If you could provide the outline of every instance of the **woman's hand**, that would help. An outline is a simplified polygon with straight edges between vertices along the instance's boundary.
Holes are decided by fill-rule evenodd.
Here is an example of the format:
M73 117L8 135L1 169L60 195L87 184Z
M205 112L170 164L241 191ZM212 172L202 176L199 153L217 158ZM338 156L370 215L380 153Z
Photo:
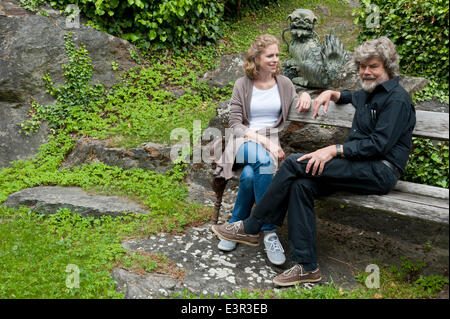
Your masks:
M285 159L285 154L281 147L273 142L268 138L255 132L251 130L247 130L245 137L251 140L261 144L268 152L274 155L274 157L281 161Z
M303 92L300 96L300 97L295 108L299 111L297 112L303 112L309 110L309 109L311 105L311 99L310 95L306 92Z
M265 145L266 150L272 154L274 155L274 157L281 161L285 159L285 154L282 148L278 145L270 141L269 141L267 145Z

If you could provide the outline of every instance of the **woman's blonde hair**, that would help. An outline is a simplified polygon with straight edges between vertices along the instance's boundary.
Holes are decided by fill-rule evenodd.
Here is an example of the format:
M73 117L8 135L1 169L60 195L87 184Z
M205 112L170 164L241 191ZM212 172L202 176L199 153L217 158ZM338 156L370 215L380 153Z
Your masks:
M256 61L256 60L264 51L268 46L275 44L279 47L279 41L275 36L268 34L264 34L259 36L255 39L246 53L245 62L243 66L245 72L248 77L252 79L257 79L259 75L259 66ZM280 68L281 63L278 63L276 73L277 75L281 73L281 66Z

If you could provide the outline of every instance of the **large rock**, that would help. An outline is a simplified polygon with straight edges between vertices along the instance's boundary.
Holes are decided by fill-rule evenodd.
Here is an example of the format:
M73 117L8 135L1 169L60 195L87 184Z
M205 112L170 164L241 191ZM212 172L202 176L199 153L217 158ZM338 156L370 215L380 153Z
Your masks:
M344 129L335 127L322 127L318 125L313 125L296 122L290 122L280 135L280 142L283 149L287 155L294 153L309 153L326 146L334 144L340 144L344 142L348 133L348 129Z
M243 67L245 60L245 53L235 54L225 55L221 57L219 65L216 69L208 72L204 75L202 81L207 81L209 85L216 87L223 88L234 82L239 78L245 75Z
M88 193L80 188L76 187L44 186L24 189L10 195L6 202L6 206L11 207L27 206L38 212L46 214L54 213L59 209L66 208L85 217L91 216L98 217L105 215L112 216L119 216L125 213L143 213L148 212L136 203L114 196L92 195Z
M124 294L124 299L145 299L163 297L167 297L176 294L176 293L181 294L183 289L180 281L170 276L171 275L150 273L142 274L136 274L120 268L116 268L111 272L111 276L114 278L116 285L116 290Z
M129 149L108 146L108 141L91 138L81 138L76 143L72 152L67 157L66 161L63 163L62 168L70 168L76 166L80 166L86 163L97 162L102 162L111 166L117 166L124 169L139 168L151 170L160 173L165 172L173 167L170 157L170 147L161 144L151 143L145 143L137 147Z
M131 57L129 51L136 48L126 41L80 24L79 28L70 28L70 24L66 24L66 17L57 15L54 10L46 9L51 13L50 17L35 15L20 8L17 0L8 0L0 3L0 151L0 167L7 166L11 160L24 159L36 153L39 146L47 141L47 128L44 124L37 133L28 136L18 133L21 124L27 117L28 112L32 99L41 104L53 103L55 99L46 92L42 78L47 72L57 86L64 83L64 72L61 67L68 62L65 50L64 34L68 31L73 32L73 39L77 45L85 44L93 63L94 69L92 83L102 83L109 89L116 81L116 76L121 72L137 65ZM111 66L112 61L119 63L117 70L113 70Z
M216 116L210 119L209 126L210 127L218 128L221 132L222 136L225 136L225 129L228 128L229 117L230 111L230 100L226 100L226 101L221 102L217 105L216 110Z
M111 166L116 166L125 169L139 168L154 171L158 173L164 173L173 168L174 166L171 156L172 148L166 145L148 142L133 148L112 147L107 140L101 140L94 138L80 138L75 144L74 148L63 163L61 169L74 167L95 162L101 162ZM203 163L189 163L187 170L187 174L186 181L193 186L198 184L208 188L210 187L210 179L212 172L210 165Z
M234 291L241 289L262 289L266 287L272 287L272 278L277 275L276 268L266 262L263 244L257 249L242 244L234 251L225 254L217 249L218 240L210 230L211 224L207 223L201 226L189 228L182 235L159 234L153 235L146 239L129 240L122 243L124 248L132 252L143 252L149 254L163 254L176 263L177 268L185 272L182 282L178 282L165 277L155 278L148 274L138 279L136 275L122 270L113 270L112 275L117 283L118 290L123 292L126 298L150 298L167 297L176 293L180 294L184 291L198 296L201 294L221 297L225 294L229 295ZM164 280L160 283L154 281L157 280Z

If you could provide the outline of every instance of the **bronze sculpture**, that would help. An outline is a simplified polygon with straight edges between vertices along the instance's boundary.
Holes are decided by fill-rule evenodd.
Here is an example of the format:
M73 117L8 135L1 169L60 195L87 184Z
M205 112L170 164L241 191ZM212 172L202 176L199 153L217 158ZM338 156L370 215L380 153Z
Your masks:
M291 79L293 83L301 86L313 88L328 88L341 71L348 58L348 52L344 50L342 42L332 33L325 36L324 44L320 44L318 34L313 30L318 20L312 11L307 9L296 9L287 17L290 22L290 26L282 31L282 40L287 44L289 53L291 57L283 63L283 73ZM285 32L289 30L291 34L291 41L288 43L284 36Z

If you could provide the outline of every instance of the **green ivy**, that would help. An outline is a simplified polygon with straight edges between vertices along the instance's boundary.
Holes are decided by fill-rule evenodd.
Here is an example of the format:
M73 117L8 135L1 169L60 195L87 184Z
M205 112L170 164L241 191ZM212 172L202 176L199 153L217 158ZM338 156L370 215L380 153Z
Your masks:
M449 186L449 147L448 142L433 143L430 139L420 138L413 138L413 148L403 175L403 179L407 181L423 184L448 188Z
M47 1L43 0L19 0L20 5L24 8L31 11L35 12Z
M50 2L53 8L64 9L67 5L72 3L77 5L82 13L86 15L90 21L89 25L111 34L118 35L137 44L142 48L149 49L159 48L168 46L177 47L184 47L188 44L192 44L200 42L215 42L221 34L221 26L224 7L222 1L192 0L160 0L156 1L130 0L125 1L109 0L100 1L96 0L55 0Z
M150 141L160 143L172 144L171 135L172 131L177 128L186 129L192 137L194 119L201 121L201 128L205 130L211 117L215 116L215 106L218 101L226 99L229 95L226 90L210 89L207 83L196 81L205 73L205 65L210 65L213 58L208 55L212 53L206 50L202 53L196 52L186 53L179 56L172 55L168 56L148 57L147 63L151 66L134 68L123 75L122 80L113 87L102 100L97 102L88 112L82 107L71 108L70 115L66 121L68 130L83 135L105 139L109 139L114 146L134 147L142 143Z
M64 85L56 86L47 72L43 77L47 92L56 98L56 104L42 105L33 100L29 114L31 119L27 120L21 124L21 131L28 135L38 129L42 121L48 121L50 128L55 130L64 127L66 122L71 115L71 110L75 108L81 109L84 112L88 112L91 106L104 95L104 86L101 84L90 85L93 69L92 62L84 45L77 49L72 38L73 34L69 32L64 35L66 53L70 63L62 65L64 71L65 81Z
M359 42L381 36L387 36L396 44L400 59L402 74L424 76L437 82L441 85L442 91L448 93L449 69L449 11L448 0L426 0L422 1L412 0L361 0L362 6L354 11L355 23L361 27L361 31L358 37ZM377 15L379 24L377 25Z
M449 104L449 92L448 83L440 83L435 80L430 80L430 81L425 88L413 94L413 99L414 103L430 100L434 98L441 102Z

